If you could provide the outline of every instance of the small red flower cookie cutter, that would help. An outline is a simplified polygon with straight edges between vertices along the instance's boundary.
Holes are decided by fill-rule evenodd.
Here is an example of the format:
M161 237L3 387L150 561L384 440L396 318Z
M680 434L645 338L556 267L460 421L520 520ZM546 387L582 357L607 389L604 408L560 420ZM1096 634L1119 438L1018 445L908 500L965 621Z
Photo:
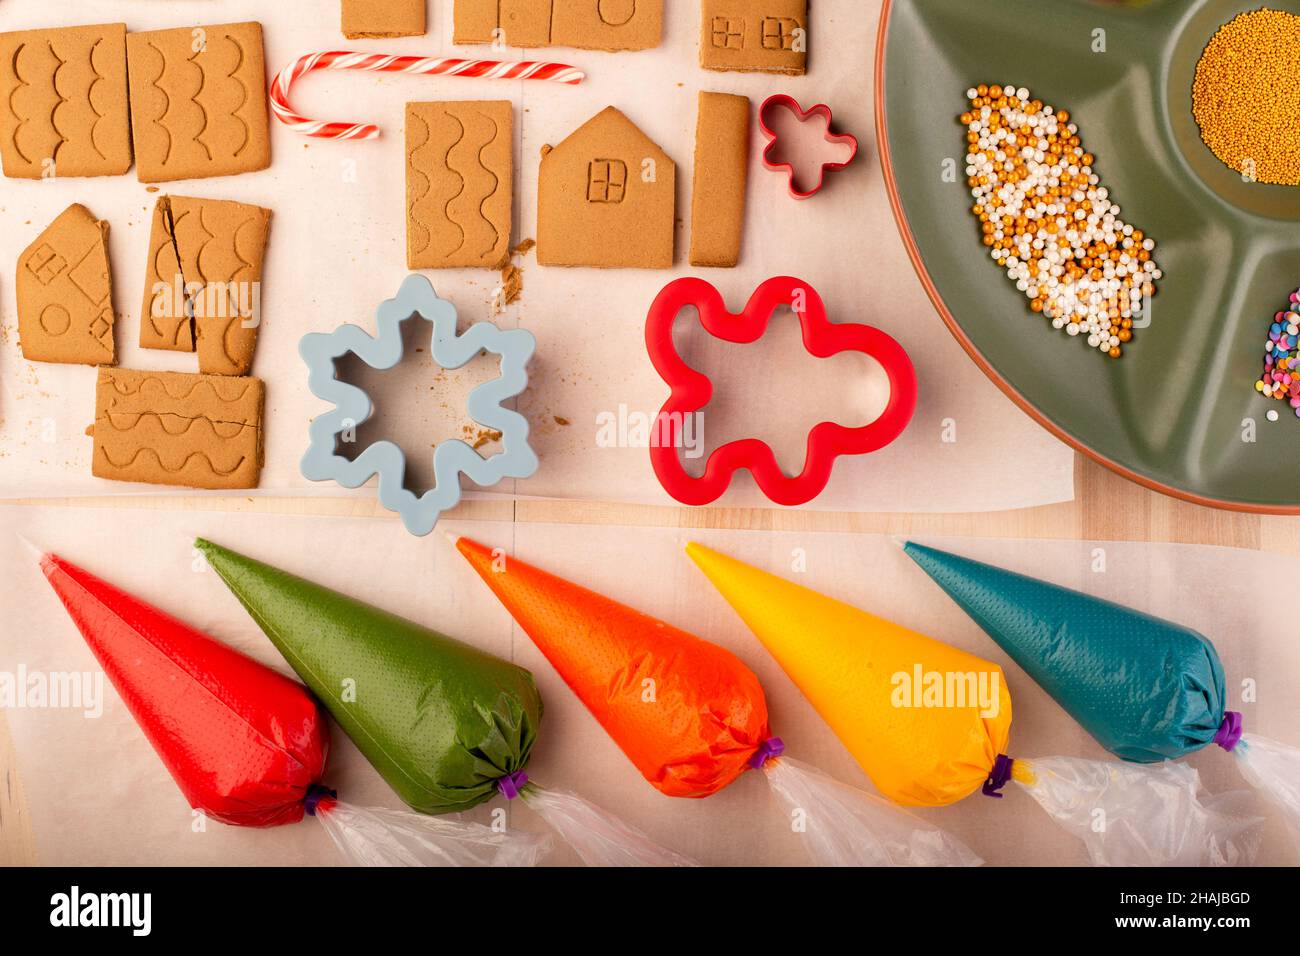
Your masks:
M761 105L758 112L759 125L764 135L769 141L762 154L762 162L767 169L775 171L788 170L790 195L799 200L810 198L822 189L827 172L846 168L856 157L859 147L858 139L851 134L832 132L833 115L829 107L824 104L818 104L805 111L793 97L785 94L774 94L766 99ZM813 114L825 119L825 142L832 144L842 144L851 147L851 152L843 162L821 164L815 183L808 188L800 188L795 168L791 163L775 161L772 156L780 144L781 136L769 125L768 118L773 108L783 109L793 114L800 124L805 124Z
M791 506L807 503L823 492L838 456L867 454L889 445L906 429L916 408L918 387L914 367L906 351L893 337L870 325L829 322L821 296L807 283L791 277L768 278L753 293L741 314L731 314L717 289L703 279L687 277L672 282L661 291L650 308L646 328L646 344L653 366L672 391L660 412L650 444L651 464L663 488L676 500L686 505L707 505L718 499L727 489L736 470L748 469L765 495L776 504ZM713 385L708 377L690 367L678 353L673 340L673 322L684 307L696 306L702 326L714 337L736 343L751 343L762 337L777 307L791 305L800 320L804 345L809 353L821 359L844 351L857 351L874 358L885 370L891 393L884 412L869 425L853 428L822 421L809 432L804 470L792 478L781 472L771 447L759 439L743 439L724 444L710 455L701 478L688 475L681 460L682 430L686 417L701 411L712 399Z

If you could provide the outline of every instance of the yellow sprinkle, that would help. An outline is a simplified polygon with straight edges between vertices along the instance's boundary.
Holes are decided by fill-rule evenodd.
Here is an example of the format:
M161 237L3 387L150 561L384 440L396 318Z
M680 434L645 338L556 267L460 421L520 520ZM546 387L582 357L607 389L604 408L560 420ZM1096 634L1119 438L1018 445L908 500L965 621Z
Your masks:
M1300 16L1265 8L1240 15L1219 29L1206 47L1197 66L1192 94L1194 114L1204 142L1221 161L1244 176L1259 182L1283 185L1300 185L1300 82Z

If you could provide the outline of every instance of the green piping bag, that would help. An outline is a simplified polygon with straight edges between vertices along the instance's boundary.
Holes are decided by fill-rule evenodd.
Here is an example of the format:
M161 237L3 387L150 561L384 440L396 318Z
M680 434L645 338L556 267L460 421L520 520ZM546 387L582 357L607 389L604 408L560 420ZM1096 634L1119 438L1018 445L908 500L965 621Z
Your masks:
M603 865L677 865L691 862L572 793L544 790L529 782L525 769L537 737L544 707L530 671L428 628L200 538L194 544L255 621L359 749L408 806L427 815L466 811L502 793L508 800L520 796L560 832L586 862Z

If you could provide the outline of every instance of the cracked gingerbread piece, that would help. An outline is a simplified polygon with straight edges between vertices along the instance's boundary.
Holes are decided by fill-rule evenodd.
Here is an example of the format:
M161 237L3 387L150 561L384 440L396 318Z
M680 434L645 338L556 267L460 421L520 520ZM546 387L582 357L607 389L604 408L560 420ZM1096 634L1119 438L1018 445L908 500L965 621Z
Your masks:
M341 30L348 39L424 36L426 30L426 0L341 0Z
M615 107L607 107L555 147L543 146L539 173L537 259L543 266L582 266L606 268L671 268L674 262L676 167L663 150Z
M101 367L97 382L93 444L92 473L100 478L211 489L241 489L257 487L263 457L262 424L265 386L260 379L171 372L159 372Z
M499 268L508 261L512 219L513 153L513 107L509 101L409 102L406 109L406 147L407 261L410 269L470 267Z
M259 22L180 28L128 34L127 43L131 117L138 181L158 182L236 174L264 169L270 164L270 152L262 32Z
M701 0L700 62L702 67L709 70L772 73L801 76L806 72L808 28L807 0Z
M4 175L19 178L82 177L123 174L130 169L132 154L127 96L126 30L124 23L0 33L0 146Z
M246 375L251 367L260 324L261 280L271 211L258 206L228 201L162 195L156 202L152 224L141 315L140 346L148 348L198 352L200 372L221 375Z
M32 361L98 365L115 362L114 322L109 261L107 251L108 222L96 220L86 207L75 203L62 212L19 257L16 280L16 293L20 347L25 358Z

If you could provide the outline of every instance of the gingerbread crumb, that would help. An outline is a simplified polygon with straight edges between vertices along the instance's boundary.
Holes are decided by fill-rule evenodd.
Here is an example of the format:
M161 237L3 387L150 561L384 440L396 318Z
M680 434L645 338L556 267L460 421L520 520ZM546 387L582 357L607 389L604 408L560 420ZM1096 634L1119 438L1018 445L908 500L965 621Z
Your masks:
M510 305L517 301L521 296L523 289L522 271L516 266L512 264L508 264L500 271L502 288L501 305Z
M480 428L476 429L472 426L466 425L464 429L465 437L473 439L469 443L472 449L477 450L490 443L499 441L502 437L502 432L492 429Z

